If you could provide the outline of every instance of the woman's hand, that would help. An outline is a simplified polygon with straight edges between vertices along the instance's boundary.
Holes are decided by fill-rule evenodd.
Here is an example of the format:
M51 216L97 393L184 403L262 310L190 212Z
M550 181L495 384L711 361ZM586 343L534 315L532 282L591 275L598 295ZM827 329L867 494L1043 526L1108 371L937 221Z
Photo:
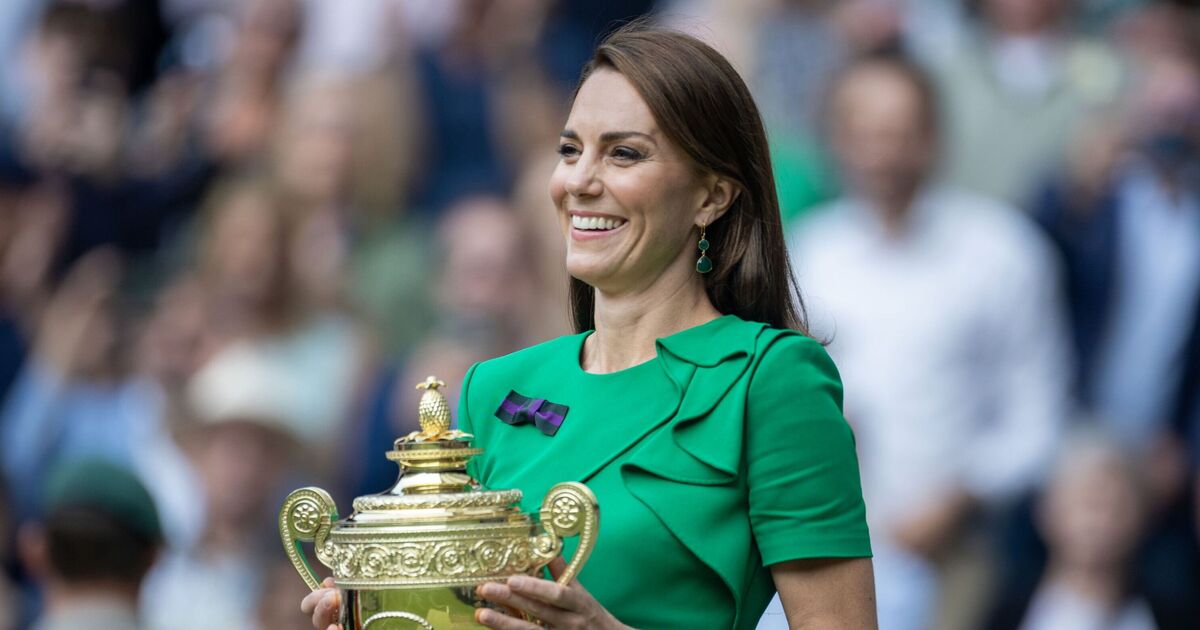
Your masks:
M586 629L605 630L627 629L587 592L576 579L568 586L563 586L553 581L526 576L512 576L504 583L486 583L479 586L477 591L481 597L535 617L543 622L543 626L490 609L483 608L476 610L476 621L484 626L498 630L539 630L544 627L560 630ZM556 577L561 574L565 567L563 560L559 558L550 564L550 573Z
M336 622L340 606L340 597L332 578L326 578L322 584L323 588L313 591L303 598L301 605L301 611L306 615L311 615L313 625L316 630L341 630L341 626Z

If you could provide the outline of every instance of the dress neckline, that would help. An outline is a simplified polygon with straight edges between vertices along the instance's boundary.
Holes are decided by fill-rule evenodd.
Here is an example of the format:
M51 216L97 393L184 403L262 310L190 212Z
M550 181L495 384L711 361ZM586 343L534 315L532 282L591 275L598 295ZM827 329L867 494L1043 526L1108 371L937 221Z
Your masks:
M582 353L586 339L596 331L592 329L575 335L571 364L576 372L590 378L604 379L639 374L659 362L662 346L661 342L683 336L690 336L707 328L714 327L718 323L736 317L735 315L722 315L702 324L678 331L668 336L656 338L655 347L655 356L645 361L623 369L604 373L588 372L582 365Z

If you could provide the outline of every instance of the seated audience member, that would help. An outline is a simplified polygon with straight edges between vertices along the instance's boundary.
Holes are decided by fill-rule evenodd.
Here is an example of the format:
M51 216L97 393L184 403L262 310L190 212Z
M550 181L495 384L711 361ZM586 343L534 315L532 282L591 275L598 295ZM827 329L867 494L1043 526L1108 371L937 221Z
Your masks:
M999 602L987 626L989 630L1064 630L1068 629L1155 630L1155 609L1135 584L1134 560L1149 510L1142 473L1134 459L1120 449L1116 443L1098 436L1082 436L1072 441L1061 457L1036 510L1037 528L1048 548L1049 561L1039 580L1028 582L1037 587L1011 593Z
M147 491L132 473L104 460L82 459L63 462L50 473L43 499L41 520L22 527L19 547L23 562L42 591L44 605L42 614L33 626L34 630L135 630L142 627L137 614L140 586L155 560L161 541L161 531L155 505Z

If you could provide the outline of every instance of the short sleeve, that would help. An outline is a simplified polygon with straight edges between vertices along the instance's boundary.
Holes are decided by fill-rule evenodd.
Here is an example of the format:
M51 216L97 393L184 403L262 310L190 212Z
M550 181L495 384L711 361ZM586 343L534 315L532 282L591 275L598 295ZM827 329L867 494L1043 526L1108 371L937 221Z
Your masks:
M777 338L767 349L752 378L746 412L746 455L751 526L765 565L802 558L871 556L871 550L853 434L842 413L842 386L836 367L820 343L795 334Z

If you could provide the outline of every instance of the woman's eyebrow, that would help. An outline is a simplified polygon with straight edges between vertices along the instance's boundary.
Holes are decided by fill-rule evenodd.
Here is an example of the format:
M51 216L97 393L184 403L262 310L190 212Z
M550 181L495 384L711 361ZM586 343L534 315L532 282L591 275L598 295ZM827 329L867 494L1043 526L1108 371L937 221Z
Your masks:
M599 140L603 143L606 143L618 141L632 137L638 137L646 139L652 143L656 144L655 139L650 135L642 132L634 131L611 131L600 134ZM574 140L580 140L579 135L574 131L570 129L564 129L560 135L561 137Z

